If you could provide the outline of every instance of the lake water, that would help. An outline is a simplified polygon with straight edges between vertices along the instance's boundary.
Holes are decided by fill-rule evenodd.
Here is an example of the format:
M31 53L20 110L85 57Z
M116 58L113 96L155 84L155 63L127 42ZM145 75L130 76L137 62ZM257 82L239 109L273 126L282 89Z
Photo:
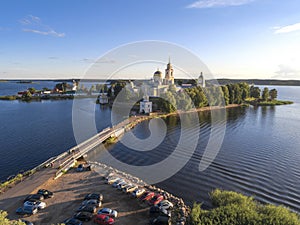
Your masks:
M199 140L196 144L196 150L186 165L175 175L157 185L183 198L189 203L196 201L203 202L205 206L209 206L208 193L215 188L238 191L248 195L253 195L260 201L287 205L296 211L300 212L300 127L300 87L276 87L279 93L279 99L290 100L296 103L288 106L236 108L228 109L226 115L227 120L225 137L218 155L209 168L202 172L198 170L200 160L207 143L211 128L209 112L200 112L200 133ZM0 179L4 179L8 176L33 167L53 156L65 151L76 144L72 126L72 100L63 100L59 101L26 102L12 101L0 101L0 154ZM110 154L121 161L135 166L151 165L158 162L171 155L177 145L181 130L180 121L175 117L170 117L165 120L167 127L167 134L163 142L152 151L144 152L135 151L125 146L120 142L110 146ZM95 119L98 131L110 125L110 109L97 105L95 112ZM22 84L0 83L0 95L12 94L24 89ZM149 137L148 122L143 122L132 130L141 139ZM103 162L103 150L96 149L90 156L91 160ZM93 99L81 99L83 105L92 103ZM184 148L178 157L186 157ZM190 140L197 139L191 131ZM53 82L46 85L54 87ZM45 86L44 82L41 86Z
M279 204L283 204L300 213L300 113L300 87L275 87L279 92L279 98L294 101L293 105L270 107L263 107L235 108L227 109L227 120L225 137L218 155L209 168L202 172L198 171L200 160L207 144L211 128L209 111L199 113L200 121L200 136L195 152L185 167L172 177L156 185L184 198L189 203L196 201L203 202L205 207L209 207L209 192L216 188L238 191L250 195L263 202ZM112 146L109 153L122 162L137 166L150 165L163 160L171 154L177 145L181 130L180 121L177 117L170 117L165 120L168 130L164 142L152 151L145 152L135 151L125 146L119 142ZM143 122L132 131L141 139L149 137L148 122ZM106 163L111 163L104 157L103 150L97 150L91 156L93 160ZM190 132L190 141L197 140L197 136ZM184 148L179 158L186 157L187 153ZM151 175L151 171L140 177L145 179ZM140 148L145 147L141 144Z

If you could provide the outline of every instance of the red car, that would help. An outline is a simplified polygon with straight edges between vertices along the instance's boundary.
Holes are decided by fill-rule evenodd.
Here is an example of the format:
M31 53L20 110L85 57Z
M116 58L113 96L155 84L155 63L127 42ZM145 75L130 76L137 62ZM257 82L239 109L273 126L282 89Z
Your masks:
M155 193L153 192L147 192L141 196L140 200L143 201L148 201L154 197L155 195Z
M94 221L95 223L103 225L110 225L114 224L114 219L109 216L106 214L99 214L95 216Z
M161 202L164 198L162 195L158 194L156 195L152 198L149 200L149 204L152 205L156 205Z

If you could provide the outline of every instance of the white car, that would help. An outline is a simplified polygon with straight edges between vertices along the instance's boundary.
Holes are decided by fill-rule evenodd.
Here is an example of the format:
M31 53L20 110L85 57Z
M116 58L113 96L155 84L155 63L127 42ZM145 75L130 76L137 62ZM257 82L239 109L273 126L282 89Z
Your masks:
M98 210L97 214L106 214L112 217L116 218L117 216L117 211L115 210L113 210L109 208L104 208L99 210Z
M132 192L132 196L138 198L136 197L140 197L145 191L145 189L143 188L139 188L137 189Z
M163 209L167 210L171 208L173 208L173 204L169 201L168 200L164 200L162 201L155 206L160 207L158 208Z
M37 208L38 210L43 209L46 207L46 203L45 202L37 201L27 201L24 203L24 207L29 206Z
M116 188L117 188L120 183L124 182L124 179L120 178L111 185Z
M126 187L123 189L123 192L127 193L131 193L138 188L136 185L130 185Z
M112 184L120 178L116 177L108 177L110 178L106 179L106 183L108 184Z

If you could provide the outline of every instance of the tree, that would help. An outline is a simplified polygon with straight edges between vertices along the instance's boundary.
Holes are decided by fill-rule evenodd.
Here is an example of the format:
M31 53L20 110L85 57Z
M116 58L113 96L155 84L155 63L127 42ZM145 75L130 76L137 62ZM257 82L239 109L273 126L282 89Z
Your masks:
M65 82L61 82L63 83L59 83L55 85L55 88L63 92L67 91L65 90L70 86Z
M259 87L257 87L251 86L250 89L250 97L256 98L256 99L260 98L261 91Z
M100 84L96 84L96 90L99 94L100 93L102 85Z
M6 218L7 216L7 212L0 210L0 224L3 225L25 225L25 223L18 220L19 221L12 221Z
M28 91L32 94L34 94L36 91L36 89L32 87L27 89L29 90Z
M269 91L269 95L272 100L276 99L277 98L277 94L278 94L276 89L272 89Z
M177 107L176 102L176 100L174 96L171 92L167 91L167 92L162 94L159 102L159 105L164 112L170 113L176 111Z
M174 85L169 85L168 91L172 92L173 94L176 93L176 86Z
M233 104L235 100L235 92L233 86L233 84L228 84L225 86L227 86L229 94L229 104Z
M229 103L229 94L228 87L226 86L222 86L222 88L224 99L225 105L228 105Z
M269 99L269 90L266 86L263 90L262 94L262 98L265 102L266 101Z
M22 96L22 98L29 99L33 98L32 97L32 93L31 95L30 91L26 91Z
M103 88L104 93L107 93L108 91L108 87L106 83L105 85L104 83Z
M249 97L250 93L250 89L248 84L244 82L240 82L242 83L239 83L239 85L241 89L242 100L244 100Z
M192 101L190 97L183 91L181 91L177 94L176 99L177 109L183 110L186 111L192 109Z
M117 96L122 89L126 86L126 82L118 81L119 82L115 83L113 87L114 91L114 95Z

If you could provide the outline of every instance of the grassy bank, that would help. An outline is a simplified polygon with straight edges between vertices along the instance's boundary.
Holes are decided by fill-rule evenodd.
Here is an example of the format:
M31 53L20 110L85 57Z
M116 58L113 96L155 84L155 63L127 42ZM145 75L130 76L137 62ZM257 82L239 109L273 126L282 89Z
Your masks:
M17 98L17 96L0 96L0 100L16 100Z
M256 104L259 106L269 106L282 105L293 104L293 102L291 101L273 100L269 101L265 101L259 102Z
M30 170L23 173L18 174L12 178L0 184L0 194L4 192L9 188L10 188L15 185L22 181L25 178L33 174L38 170L34 169L32 170Z
M191 212L190 216L190 220L189 224L194 225L251 225L281 225L285 224L294 225L300 225L300 219L298 214L291 212L289 209L282 206L277 206L269 204L262 204L254 200L253 197L248 197L236 192L228 191L223 191L216 189L210 194L212 202L213 208L210 210L205 210L201 209L201 205L195 203Z
M269 100L265 101L261 99L249 98L245 100L246 103L254 106L271 106L282 105L293 104L293 102L292 101L278 100L277 99Z

